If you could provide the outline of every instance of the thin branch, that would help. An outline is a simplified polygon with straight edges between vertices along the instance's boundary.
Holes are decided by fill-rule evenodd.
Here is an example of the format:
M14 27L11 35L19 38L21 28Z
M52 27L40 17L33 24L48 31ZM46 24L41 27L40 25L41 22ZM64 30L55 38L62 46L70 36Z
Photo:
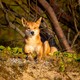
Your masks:
M76 32L78 32L77 23L77 21L75 17L75 13L72 5L71 6L72 10L72 14L74 23L74 25Z
M1 24L0 23L0 27L5 28L6 28L6 26Z
M69 43L70 38L70 34L71 30L69 27L67 37Z
M18 28L13 24L12 23L9 19L9 18L8 14L6 10L0 0L0 5L2 9L6 15L6 19L10 27L15 30L23 37L26 35Z
M25 34L18 28L13 24L11 24L13 23L9 21L9 18L7 12L6 14L6 18L8 22L10 27L15 30L23 37L25 37Z
M74 37L74 39L73 39L71 47L73 47L75 42L80 34L80 32L78 32Z

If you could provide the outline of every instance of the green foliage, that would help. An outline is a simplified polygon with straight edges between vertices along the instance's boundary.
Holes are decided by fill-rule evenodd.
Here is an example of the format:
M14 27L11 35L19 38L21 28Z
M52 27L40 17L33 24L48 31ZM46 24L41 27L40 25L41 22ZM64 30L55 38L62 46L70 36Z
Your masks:
M80 57L77 57L77 54L73 53L65 52L56 51L58 52L50 53L49 52L49 56L52 57L53 61L54 59L54 63L52 63L56 66L58 66L59 70L63 72L63 70L64 72L69 65L74 65L72 64L80 62Z
M80 57L75 59L77 60L76 61L80 62Z
M3 50L5 47L1 45L0 48L0 50Z
M19 58L17 57L22 58L26 58L26 54L24 54L22 48L16 47L12 48L8 46L9 47L5 47L1 45L0 48L0 57L3 58L15 57Z
M64 70L65 72L65 66L63 61L60 62L59 70L63 72Z

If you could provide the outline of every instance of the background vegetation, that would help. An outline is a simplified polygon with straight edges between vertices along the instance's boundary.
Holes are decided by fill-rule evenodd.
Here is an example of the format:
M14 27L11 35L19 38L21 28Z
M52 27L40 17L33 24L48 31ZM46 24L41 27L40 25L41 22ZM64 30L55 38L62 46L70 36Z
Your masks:
M24 33L24 27L23 27L21 22L21 18L24 17L28 20L32 21L36 21L41 15L43 17L43 21L41 25L43 29L47 28L48 32L49 33L54 36L55 39L57 44L61 51L65 51L65 50L64 46L63 48L59 40L59 35L58 37L56 33L57 31L55 29L54 25L52 25L51 21L49 17L50 17L48 13L40 3L39 0L0 0L0 45L6 46L17 47L15 46L23 47L24 43L23 45L24 39L23 41ZM79 28L80 22L80 1L78 0L66 0L68 1L62 0L46 0L49 5L51 6L55 13L59 22L60 27L64 33L71 48L77 52L80 53L80 26ZM42 33L44 34L46 31L46 30Z

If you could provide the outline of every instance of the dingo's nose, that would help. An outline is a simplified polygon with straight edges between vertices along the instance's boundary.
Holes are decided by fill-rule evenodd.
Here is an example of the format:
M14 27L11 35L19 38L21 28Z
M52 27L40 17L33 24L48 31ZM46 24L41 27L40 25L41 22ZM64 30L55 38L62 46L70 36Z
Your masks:
M31 34L34 35L34 33L35 32L31 31Z

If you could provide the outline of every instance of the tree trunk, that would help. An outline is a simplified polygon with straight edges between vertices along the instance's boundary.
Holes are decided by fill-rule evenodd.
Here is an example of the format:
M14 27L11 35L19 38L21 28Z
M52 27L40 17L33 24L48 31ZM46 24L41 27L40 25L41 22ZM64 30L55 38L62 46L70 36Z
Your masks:
M49 15L51 21L54 27L52 28L54 28L59 40L61 45L69 52L72 52L72 50L68 43L64 34L60 26L56 16L52 8L48 3L46 0L38 0L38 2L42 5Z

